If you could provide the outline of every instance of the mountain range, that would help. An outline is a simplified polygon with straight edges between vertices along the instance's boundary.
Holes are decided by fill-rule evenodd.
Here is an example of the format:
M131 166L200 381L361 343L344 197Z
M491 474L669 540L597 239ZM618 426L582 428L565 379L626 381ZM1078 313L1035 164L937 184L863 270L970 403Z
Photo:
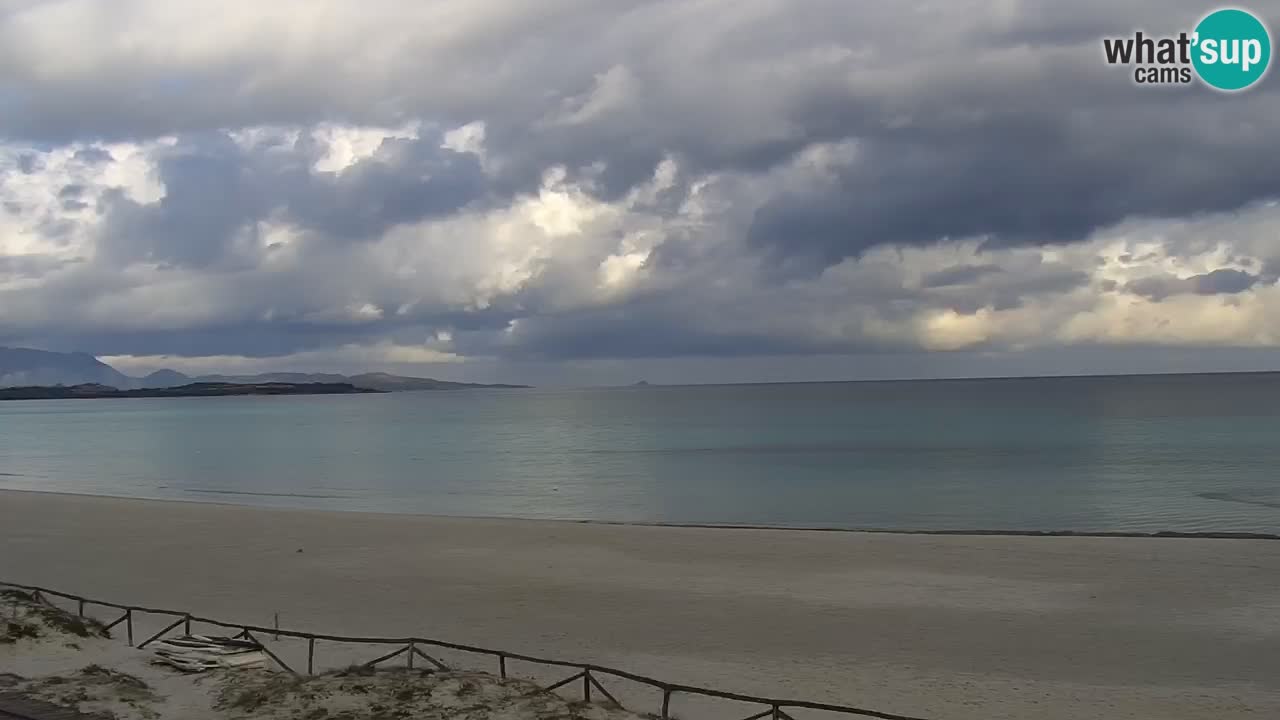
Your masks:
M129 376L87 353L63 353L25 348L0 348L0 387L43 386L94 384L124 390L166 388L198 383L247 384L283 383L299 384L318 383L336 384L348 383L357 388L387 392L473 388L521 388L529 386L518 385L463 383L371 372L348 376L339 374L285 372L250 375L213 375L191 376L169 369L159 370L141 378Z

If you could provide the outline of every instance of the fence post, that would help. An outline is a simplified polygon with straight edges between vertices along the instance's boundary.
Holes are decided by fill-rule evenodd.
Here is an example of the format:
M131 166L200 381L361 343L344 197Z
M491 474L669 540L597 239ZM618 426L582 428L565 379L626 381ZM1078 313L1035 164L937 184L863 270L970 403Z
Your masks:
M669 708L671 695L671 689L663 688L663 699L661 716L662 720L670 720Z
M126 610L126 617L127 639L128 645L132 647L134 644L134 638L132 616L132 608Z
M505 654L499 653L499 661L500 677L505 680L507 677L506 658Z
M185 617L184 624L184 634L190 637L191 631L191 617L189 614Z
M183 618L176 619L138 645L139 649L143 648L155 641L158 640L178 626L179 624L183 622Z
M84 617L84 611L85 601L82 599L78 599L78 614L80 617Z
M591 678L590 669L588 668L584 669L583 680L583 696L585 702L591 702Z
M314 675L313 662L315 642L314 636L308 638L307 671L308 675Z
M780 707L775 703L772 707L772 720L780 720Z
M414 668L414 655L416 654L415 649L415 641L411 640L408 645L407 660L407 668L412 669Z

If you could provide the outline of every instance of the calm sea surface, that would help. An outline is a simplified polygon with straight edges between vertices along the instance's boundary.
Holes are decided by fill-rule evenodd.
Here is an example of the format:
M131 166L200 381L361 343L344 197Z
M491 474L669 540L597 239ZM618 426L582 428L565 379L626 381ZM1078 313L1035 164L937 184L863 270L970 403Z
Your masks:
M556 390L460 391L348 396L0 402L0 487L272 506L391 512L689 523L735 523L862 528L1125 531L1240 531L1280 533L1280 375L1224 375Z

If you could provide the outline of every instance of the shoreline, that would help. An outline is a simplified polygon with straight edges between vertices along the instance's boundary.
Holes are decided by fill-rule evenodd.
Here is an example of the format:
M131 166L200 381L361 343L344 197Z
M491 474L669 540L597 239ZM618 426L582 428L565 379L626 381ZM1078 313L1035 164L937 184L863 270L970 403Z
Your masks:
M1280 533L1265 533L1226 531L1156 531L1148 532L1126 531L1025 530L977 529L907 529L813 525L776 525L749 523L719 523L605 520L573 518L546 518L493 515L457 515L411 512L356 510L261 505L216 500L162 498L118 495L60 490L37 490L0 487L0 495L11 493L96 498L154 503L207 505L236 508L250 508L285 512L326 513L375 517L413 517L485 521L498 521L627 527L681 528L691 529L828 533L977 537L1179 539L1236 540L1280 540ZM273 497L310 497L303 495L269 495Z

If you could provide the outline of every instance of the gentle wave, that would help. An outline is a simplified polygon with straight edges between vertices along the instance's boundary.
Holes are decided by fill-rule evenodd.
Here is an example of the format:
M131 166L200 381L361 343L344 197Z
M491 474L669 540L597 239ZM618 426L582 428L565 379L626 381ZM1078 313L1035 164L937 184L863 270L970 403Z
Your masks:
M276 493L210 489L186 488L179 488L180 492L189 493L263 497L298 498L317 499L354 499L350 496L288 492ZM161 489L169 489L168 486L157 486Z
M1280 509L1280 501L1274 501L1255 499L1241 496L1229 493L1217 492L1204 492L1195 494L1199 497L1210 500L1231 502L1275 509Z

